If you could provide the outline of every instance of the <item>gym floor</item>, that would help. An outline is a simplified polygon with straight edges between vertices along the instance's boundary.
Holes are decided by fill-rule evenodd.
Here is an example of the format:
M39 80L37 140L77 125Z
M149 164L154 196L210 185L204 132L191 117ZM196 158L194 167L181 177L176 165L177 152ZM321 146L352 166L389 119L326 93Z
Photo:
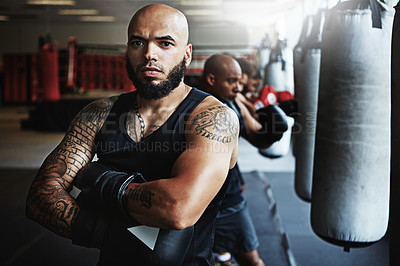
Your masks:
M316 236L312 231L309 220L310 204L303 201L297 197L294 191L294 168L295 160L291 154L277 159L269 159L258 154L257 150L244 140L240 140L239 164L244 176L246 183L245 195L248 201L249 207L260 241L259 253L267 265L276 266L282 265L325 266L339 265L343 266L372 265L380 266L389 265L389 243L387 235L378 242L366 248L351 249L350 252L344 252L343 248L327 243ZM0 225L2 235L0 259L0 265L53 265L64 266L75 265L95 265L98 251L74 246L69 241L58 236L26 218L24 213L26 194L34 176L45 157L57 144L63 137L63 133L52 133L27 130L21 130L21 120L28 117L28 108L23 106L0 106L0 210L2 217Z

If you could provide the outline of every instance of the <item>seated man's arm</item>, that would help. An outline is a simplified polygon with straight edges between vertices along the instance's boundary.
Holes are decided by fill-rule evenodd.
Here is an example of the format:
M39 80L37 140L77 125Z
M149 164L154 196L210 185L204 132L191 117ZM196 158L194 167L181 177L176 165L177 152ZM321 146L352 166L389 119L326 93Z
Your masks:
M244 107L248 110L250 115L254 117L256 113L256 109L252 102L249 101L242 93L238 93L235 99L239 105L239 103L242 103Z
M255 115L253 116L244 104L243 99L236 101L238 105L243 116L244 122L244 127L241 132L242 136L247 140L254 146L258 148L267 148L277 141L280 140L284 133L288 128L288 126L286 118L286 114L276 105L272 105L259 109Z
M252 115L243 102L243 99L239 100L238 101L238 96L236 101L239 107L243 117L244 123L244 127L241 132L242 136L254 146L259 148L262 147L264 148L270 146L270 144L267 140L267 138L264 138L260 137L260 133L258 132L262 129L262 125L257 121L256 117Z
M229 169L233 167L237 159L238 132L239 126L237 116L231 109L219 103L214 98L208 97L206 102L197 107L191 115L185 129L188 148L181 154L173 165L172 178L158 180L141 184L131 183L123 194L125 208L129 215L142 224L169 229L182 229L195 224L209 204L218 192L226 179ZM158 163L154 162L155 168Z
M78 214L80 209L75 200L69 193L72 189L72 185L75 177L79 170L86 164L91 161L94 155L94 138L101 127L111 108L115 98L101 99L94 102L85 107L74 119L71 123L63 139L57 147L48 155L34 179L29 191L26 204L26 213L27 217L39 223L54 232L64 237L70 238L72 225Z

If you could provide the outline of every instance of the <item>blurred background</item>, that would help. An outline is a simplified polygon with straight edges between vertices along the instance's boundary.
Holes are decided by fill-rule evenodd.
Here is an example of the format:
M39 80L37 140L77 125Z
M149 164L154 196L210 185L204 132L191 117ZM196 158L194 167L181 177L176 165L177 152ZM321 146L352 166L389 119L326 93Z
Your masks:
M109 81L119 75L119 68L107 68L115 65L120 66L118 59L103 56L123 56L127 39L127 25L133 13L140 8L155 1L113 0L81 0L73 1L49 0L45 1L31 0L15 0L11 1L1 0L0 5L0 33L2 37L0 44L0 69L3 76L11 62L6 60L8 55L18 55L26 58L13 61L20 68L29 68L24 75L28 75L27 82L17 96L8 95L9 86L5 88L6 95L2 94L4 103L30 103L42 99L39 74L32 69L39 69L37 55L46 42L54 44L58 53L59 87L61 95L78 91L86 91L97 89L129 89L127 81L116 84ZM188 17L190 28L190 40L194 48L194 58L188 70L187 81L192 84L200 74L205 60L209 55L220 52L228 52L236 56L245 57L262 69L268 63L269 55L266 51L276 45L278 40L283 41L287 47L292 48L297 44L305 16L317 13L318 9L331 7L339 1L331 0L322 1L312 0L251 0L247 1L225 0L202 1L198 0L183 0L179 1L157 1L178 8ZM77 55L75 60L77 76L72 84L67 82L68 46L69 40L75 44ZM108 72L109 84L105 84L98 76L101 71ZM100 69L94 69L97 61Z
M315 231L321 223L316 217L311 228L311 191L315 129L318 123L316 115L319 83L342 90L343 80L347 78L354 84L345 101L340 95L325 95L324 106L346 104L346 110L357 110L357 117L368 114L378 121L390 121L390 110L383 115L371 107L365 108L359 102L376 102L390 109L390 46L395 0L378 1L360 0L341 1L337 0L173 0L156 2L170 5L182 11L189 20L190 41L193 45L193 59L185 74L185 83L197 87L206 58L216 53L228 53L248 61L259 74L256 90L258 97L253 103L255 107L278 104L285 108L286 115L294 121L283 140L271 149L257 149L241 138L239 145L239 163L247 184L245 193L260 242L259 253L267 265L301 265L305 266L336 265L389 265L389 238L387 233L389 182L389 135L383 142L367 139L368 143L377 142L383 153L376 167L371 164L356 165L346 155L333 157L338 169L353 168L348 180L354 176L361 177L353 182L372 195L368 200L375 203L361 208L367 220L357 221L354 235L358 236L371 231L378 231L379 237L369 237L356 247L342 242L343 238L333 239ZM24 213L26 194L33 178L47 154L58 144L72 119L81 108L95 99L134 90L124 68L124 57L127 39L127 26L132 15L140 8L155 1L115 0L0 0L0 203L2 244L0 265L94 265L99 251L75 246L26 218ZM341 12L337 13L339 32L325 35L325 45L321 44L326 14L338 5L347 3L351 19L341 19ZM380 89L367 99L351 94L360 88L361 83L369 88L376 83ZM331 204L340 206L361 200L353 190L347 189L346 196ZM360 37L365 21L357 18L365 13L353 13L359 9L369 9L367 27L372 32ZM382 21L380 33L370 20L376 22L376 4L381 4ZM341 228L352 233L351 225L342 222L341 212L332 219ZM391 265L397 265L399 252L394 241L391 245ZM364 177L373 170L381 177L376 182ZM368 133L369 123L364 134L348 134L360 138L349 140L359 143ZM325 189L315 202L325 202L329 194ZM325 52L332 61L321 62L321 46ZM379 220L379 226L366 227L366 221ZM327 109L329 114L341 121L344 116ZM319 167L329 176L332 171L319 163ZM365 150L354 156L363 159L369 152ZM330 156L330 150L324 147L321 157ZM366 170L360 174L356 172L366 165ZM320 77L320 63L325 74ZM365 43L372 44L364 52ZM330 209L328 205L317 208L324 209ZM387 124L384 132L391 130ZM341 145L335 150L345 150ZM343 79L343 73L350 73ZM344 67L338 71L337 65ZM355 81L354 76L362 77ZM331 29L336 27L332 21Z

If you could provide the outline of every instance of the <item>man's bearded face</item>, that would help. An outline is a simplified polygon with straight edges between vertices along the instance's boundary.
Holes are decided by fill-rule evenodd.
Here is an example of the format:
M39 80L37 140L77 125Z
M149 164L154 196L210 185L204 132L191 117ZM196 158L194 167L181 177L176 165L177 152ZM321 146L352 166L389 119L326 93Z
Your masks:
M186 70L185 58L171 70L167 77L167 79L158 83L153 82L155 78L151 77L145 77L146 83L140 81L137 75L141 68L145 66L152 66L152 62L147 62L138 66L135 71L132 66L127 56L125 57L126 62L125 66L129 77L135 87L137 92L142 98L149 99L159 99L164 97L168 95L179 85L183 78Z

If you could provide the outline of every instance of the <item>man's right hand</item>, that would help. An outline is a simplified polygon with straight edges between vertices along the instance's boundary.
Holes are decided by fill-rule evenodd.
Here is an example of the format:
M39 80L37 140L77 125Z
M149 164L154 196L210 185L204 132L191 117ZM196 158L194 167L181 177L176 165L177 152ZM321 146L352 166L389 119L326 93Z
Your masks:
M121 183L129 182L133 175L121 172L117 172L106 166L96 162L92 162L83 167L79 172L76 177L74 185L81 189L81 193L77 196L77 202L80 207L80 211L72 227L72 240L73 244L89 247L101 248L103 244L107 243L112 236L117 231L125 231L127 227L140 225L135 220L127 216L121 206L111 206L113 203L118 204L118 193L121 189Z
M74 180L74 185L81 190L92 189L94 189L94 187L97 182L102 176L106 171L108 171L112 170L111 168L104 165L96 162L93 162L86 165L79 171Z
M127 215L124 209L122 199L123 194L128 185L133 182L136 183L142 183L146 182L142 175L138 172L130 174L123 172L115 171L109 167L108 167L97 162L92 162L84 166L78 173L76 178L77 182L76 186L82 190L88 189L93 192L96 198L99 199L101 204L106 208L112 211L118 210L123 215Z

